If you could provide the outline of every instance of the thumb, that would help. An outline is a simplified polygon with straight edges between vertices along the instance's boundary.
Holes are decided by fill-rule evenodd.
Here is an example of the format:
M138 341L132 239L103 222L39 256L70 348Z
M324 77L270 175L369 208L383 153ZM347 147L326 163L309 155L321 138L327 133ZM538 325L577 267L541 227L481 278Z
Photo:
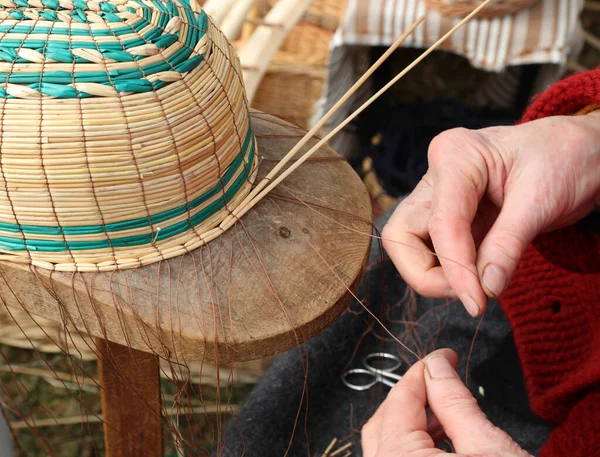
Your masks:
M498 297L505 291L524 253L528 246L540 231L540 225L536 217L536 212L523 203L522 199L505 199L500 214L479 247L477 258L477 268L479 272L482 285L487 294L492 297Z
M473 396L463 383L450 363L440 352L429 357L426 362L427 368L425 378L428 402L429 406L441 424L446 434L453 444L458 454L477 455L499 454L503 451L507 451L508 455L527 456L526 452L521 450L507 434L493 425L482 412Z

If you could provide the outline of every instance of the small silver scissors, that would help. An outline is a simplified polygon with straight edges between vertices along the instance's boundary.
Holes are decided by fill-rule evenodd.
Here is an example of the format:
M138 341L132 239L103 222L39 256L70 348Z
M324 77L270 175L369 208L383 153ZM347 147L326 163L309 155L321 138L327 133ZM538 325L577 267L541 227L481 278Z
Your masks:
M403 377L393 372L399 368L402 364L401 360L393 354L379 352L367 355L363 360L363 364L364 368L356 368L348 370L343 374L342 379L345 385L351 389L359 391L367 390L373 387L378 383L382 383L387 386L392 387ZM391 366L384 368L378 368L372 365L373 360L386 360L392 362ZM368 381L361 383L352 383L347 379L353 375L363 377L367 377Z

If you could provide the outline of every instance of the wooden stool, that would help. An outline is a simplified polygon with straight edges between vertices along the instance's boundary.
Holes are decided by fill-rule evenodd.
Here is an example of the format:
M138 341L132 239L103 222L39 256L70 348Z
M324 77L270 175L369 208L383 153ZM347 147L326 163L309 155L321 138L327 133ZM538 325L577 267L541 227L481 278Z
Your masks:
M31 314L61 322L97 338L105 438L108 457L160 457L163 453L159 375L159 356L175 361L204 361L223 364L262 358L294 348L330 325L348 305L351 294L347 291L357 286L369 252L372 216L369 197L361 181L348 164L326 146L292 175L230 230L204 247L180 257L138 269L111 273L64 273L34 270L28 266L4 262L0 263L0 293L8 307L25 307ZM253 113L252 118L261 156L260 175L264 175L299 139L303 132L279 119L260 113Z

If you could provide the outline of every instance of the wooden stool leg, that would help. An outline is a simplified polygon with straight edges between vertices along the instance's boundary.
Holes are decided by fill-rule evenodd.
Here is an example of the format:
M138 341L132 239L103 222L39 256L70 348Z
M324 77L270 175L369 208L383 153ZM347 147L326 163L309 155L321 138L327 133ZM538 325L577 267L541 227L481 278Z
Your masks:
M156 356L139 351L100 339L97 339L101 354L99 361L99 378L102 389L101 393L106 451L106 457L163 457L159 361Z

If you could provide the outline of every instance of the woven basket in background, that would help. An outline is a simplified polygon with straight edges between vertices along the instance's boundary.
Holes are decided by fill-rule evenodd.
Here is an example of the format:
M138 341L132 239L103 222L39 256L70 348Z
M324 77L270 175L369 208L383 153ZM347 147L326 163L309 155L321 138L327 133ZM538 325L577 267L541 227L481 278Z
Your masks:
M477 0L473 1L469 0L423 0L428 7L438 11L445 16L460 18L466 17L469 14L483 2ZM507 15L515 14L523 10L531 7L540 2L538 0L496 0L483 9L477 16L481 19L500 17Z
M315 0L302 19L292 30L275 56L260 85L252 104L254 108L282 117L308 129L313 115L316 102L322 95L326 80L330 41L344 14L347 0ZM260 0L258 11L259 17L263 17L277 1L274 0Z

